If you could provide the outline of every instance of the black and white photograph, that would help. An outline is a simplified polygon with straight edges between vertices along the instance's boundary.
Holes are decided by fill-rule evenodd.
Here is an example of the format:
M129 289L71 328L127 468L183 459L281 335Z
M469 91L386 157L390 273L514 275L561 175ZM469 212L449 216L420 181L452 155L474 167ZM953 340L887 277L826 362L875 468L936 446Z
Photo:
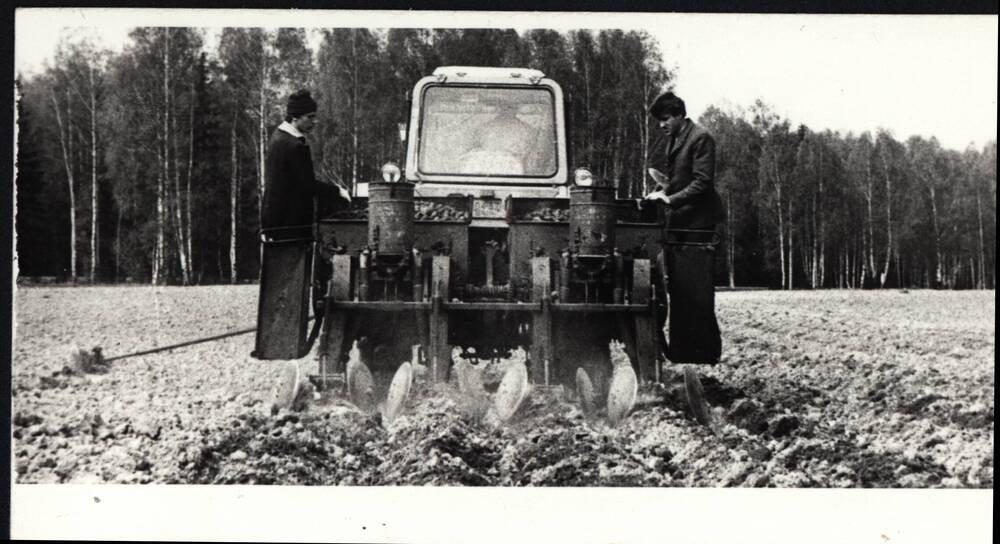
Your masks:
M673 533L702 542L755 541L741 531L799 527L804 542L984 542L991 537L994 443L998 16L993 15L912 15L17 8L14 29L14 276L11 336L11 508L13 537L442 542L510 542L504 519L594 519L519 537L525 541L659 542ZM813 507L840 536L803 524L796 512ZM247 522L224 521L223 499L242 505ZM285 528L249 530L276 516Z

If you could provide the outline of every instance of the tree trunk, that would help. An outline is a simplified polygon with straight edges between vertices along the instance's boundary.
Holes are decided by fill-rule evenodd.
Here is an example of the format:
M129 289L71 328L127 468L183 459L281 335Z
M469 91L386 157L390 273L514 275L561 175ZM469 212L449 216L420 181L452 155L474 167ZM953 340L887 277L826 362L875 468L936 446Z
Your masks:
M262 62L260 86L259 91L258 118L258 162L257 166L258 172L258 182L259 186L258 195L258 206L259 220L262 220L263 206L263 202L265 190L266 120L265 95L268 68L266 58L266 51L262 51ZM265 44L261 47L266 49Z
M899 250L897 250L892 253L896 256L896 287L903 287L903 267L899 265L900 258L899 255Z
M56 92L53 89L51 97L55 110L64 167L66 172L68 188L70 220L70 273L71 281L75 282L77 277L76 264L77 259L76 252L76 222L75 199L75 186L71 161L72 150L71 141L67 142L69 130L62 124L61 112ZM67 126L71 121L71 116L67 117Z
M115 261L114 280L116 284L120 281L120 246L121 234L122 212L120 206L117 211L117 216L115 232Z
M169 188L170 178L169 164L170 156L170 107L169 84L170 75L169 66L170 33L169 28L164 28L163 73L163 115L162 136L161 175L159 176L157 198L157 215L158 219L157 232L157 250L159 263L156 268L158 272L164 262L165 240L165 223L170 212L164 208L168 205L166 192ZM154 283L158 283L160 277L159 272L154 279Z
M234 105L230 134L231 158L230 201L231 210L230 219L230 225L231 231L229 252L230 262L230 282L234 285L237 281L237 246L238 198L239 191L238 174L237 136L236 125L236 108Z
M863 281L864 275L863 271L865 264L864 246L863 243L854 247L850 257L851 257L850 280L850 287L856 289L863 288ZM862 231L862 240L864 236Z
M352 30L352 36L351 45L352 51L351 55L352 61L352 155L351 159L352 171L351 191L354 192L358 182L358 160L359 144L358 91L359 86L358 75L358 63L356 42L357 40L357 30Z
M861 252L855 254L853 262L854 270L854 274L856 279L855 288L862 289L865 287L864 281L866 277L864 271L866 266L865 262L866 258L863 247Z
M981 198L978 182L976 184L975 190L976 196L978 227L979 255L978 254L980 274L977 288L982 289L986 289L987 283L986 278L985 255L984 230L983 225L983 216Z
M172 122L173 128L171 136L172 148L173 182L174 204L173 208L174 214L174 222L176 227L174 236L181 268L183 285L188 285L190 282L190 272L187 259L185 236L185 227L183 219L183 211L182 192L180 186L180 173L177 164L176 133L176 116L172 116Z
M848 273L849 267L848 255L850 250L845 244L837 254L836 262L834 270L834 281L838 289L843 289L847 287L849 279Z
M647 191L647 183L649 163L649 152L650 136L648 116L649 114L649 97L650 91L648 71L644 70L643 79L643 96L645 100L643 106L643 111L639 120L639 126L642 142L642 169L639 177L640 181L640 191L644 196ZM731 283L733 278L730 278Z
M194 268L192 245L193 229L191 208L192 210L191 185L193 166L193 159L194 141L193 137L194 129L194 114L195 92L194 78L192 78L190 90L189 126L188 155L185 205L186 227L185 237L187 258L189 269L193 270Z
M843 289L843 272L845 268L845 264L844 252L843 247L840 252L837 253L836 257L836 261L834 279L835 286L839 289Z
M873 195L873 184L870 159L868 158L866 170L866 189L865 194L867 209L867 223L868 241L866 245L867 251L867 267L862 274L862 284L864 284L866 277L870 277L874 278L875 274L874 239Z
M819 254L819 270L818 287L823 288L825 284L825 235L822 226L820 231Z
M643 118L637 119L637 126L641 143L643 149L642 154L642 165L639 177L633 177L630 186L630 194L634 194L640 197L646 193L645 189L647 173L648 155L647 147L648 145L648 137L643 126ZM640 117L645 114L638 114L637 117Z
M819 261L818 254L818 219L817 196L814 192L812 201L813 217L812 225L813 229L811 244L811 256L809 269L810 273L810 288L816 289L818 280L818 271L817 269Z
M852 257L856 248L848 246L845 251L845 267L844 272L845 280L845 284L848 289L853 289L854 285L854 260Z
M847 289L854 289L856 286L859 279L859 276L856 270L857 265L858 255L863 249L863 244L859 242L858 245L848 246L845 257L847 265L845 271L845 281ZM863 239L863 231L861 236Z
M183 219L183 210L182 193L180 187L180 171L178 167L177 134L177 117L172 110L174 103L172 95L168 92L170 99L170 124L169 141L171 149L171 161L173 172L173 211L175 227L175 239L181 270L183 285L188 285L190 281L190 271L188 265L185 238L185 227Z
M936 191L932 181L928 180L928 189L931 202L933 241L936 261L935 274L935 281L939 283L942 281L942 270L941 266L942 256L940 241L940 236L937 205L936 202Z
M978 263L977 259L971 252L968 256L968 261L970 268L970 283L968 288L973 289L978 289L981 272L978 268L977 263Z
M848 243L844 249L843 280L843 287L849 289L853 288L854 277L853 264L853 260L852 258L856 249Z
M822 168L824 155L822 147L820 150L820 166L818 196L818 208L815 208L815 213L817 217L817 223L815 235L818 239L818 254L814 258L818 260L816 266L818 269L818 277L814 279L814 288L823 288L825 277L825 237L824 233L825 225L823 218L826 209L824 195L824 181Z
M887 160L883 155L882 159L885 170L886 204L886 223L887 235L886 250L883 270L880 275L880 287L884 288L887 280L891 260L893 244L892 238L891 189L891 177L889 171L889 165Z
M788 289L793 290L794 258L794 246L793 242L794 230L793 203L790 198L788 210L789 229L788 238L788 271L787 275L788 283Z
M854 267L856 258L857 246L853 246L849 244L845 250L844 286L849 289L854 289L856 277Z
M91 224L91 259L90 280L92 284L96 281L99 262L99 256L98 245L99 241L98 224L98 184L96 170L97 154L96 137L96 92L94 86L94 69L90 65L88 73L89 77L90 121L92 195L91 202L92 213Z
M781 199L781 186L780 183L776 186L777 200L778 234L779 240L779 261L781 272L781 288L784 289L788 288L788 284L786 278L785 243L784 238L784 226Z
M585 61L584 66L585 100L585 111L586 139L585 143L586 159L583 164L593 165L592 149L593 143L593 127L591 111L591 105L590 66L589 62Z
M732 220L732 214L731 193L727 190L727 203L726 207L727 213L726 231L727 235L727 265L729 280L729 288L735 288L735 237Z
M611 179L613 180L614 186L620 190L621 186L620 182L623 163L622 156L622 132L623 128L621 122L617 123L614 138L614 142L612 146L612 172ZM631 195L625 195L625 198L630 198Z
M849 263L849 254L850 250L849 246L844 246L839 253L837 268L837 286L839 289L843 289L849 286L850 279L849 272L850 268Z
M157 153L157 159L158 163L157 174L156 213L156 241L154 249L154 254L152 266L152 283L157 286L161 280L161 269L164 257L164 244L165 240L164 231L164 171L162 166L163 154L162 149L158 144Z
M863 283L865 263L866 258L864 252L864 247L860 245L852 249L854 250L851 255L851 288L860 289L864 287Z

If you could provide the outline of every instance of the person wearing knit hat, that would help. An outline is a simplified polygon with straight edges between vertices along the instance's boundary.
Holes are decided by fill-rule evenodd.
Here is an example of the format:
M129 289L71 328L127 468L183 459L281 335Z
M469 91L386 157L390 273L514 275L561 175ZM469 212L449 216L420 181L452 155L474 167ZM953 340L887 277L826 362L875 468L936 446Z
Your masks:
M288 97L284 121L273 132L269 140L265 159L261 217L261 243L260 296L258 302L258 316L265 316L268 321L259 323L253 356L265 359L296 359L304 356L302 345L312 345L305 337L307 293L310 285L325 285L332 268L322 260L313 267L311 247L313 243L316 203L333 212L350 205L350 195L345 188L335 183L318 181L314 171L310 147L306 135L312 132L317 123L317 104L308 90L300 90ZM289 331L299 331L304 335L297 344L288 342ZM316 338L322 319L317 318L308 337ZM282 381L278 388L279 392L296 383L292 381ZM317 284L310 281L315 269ZM278 395L283 397L293 392L286 391ZM298 290L302 296L288 295Z
M293 119L304 116L310 113L316 112L318 108L317 104L308 90L301 90L289 96L286 108L286 121L290 121Z
M303 89L291 94L287 101L285 119L276 129L269 140L265 164L265 183L261 221L262 230L273 232L275 236L293 233L288 227L305 227L310 233L314 218L314 201L318 196L321 202L335 201L341 207L350 202L349 191L332 181L320 182L315 177L309 144L305 136L315 128L317 104L308 90Z

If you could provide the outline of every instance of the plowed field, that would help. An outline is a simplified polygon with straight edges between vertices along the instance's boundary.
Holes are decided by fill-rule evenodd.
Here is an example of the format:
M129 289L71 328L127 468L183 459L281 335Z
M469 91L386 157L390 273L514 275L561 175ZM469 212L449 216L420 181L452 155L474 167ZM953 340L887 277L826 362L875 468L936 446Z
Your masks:
M121 287L21 288L16 292L13 364L13 461L18 483L246 483L369 485L867 487L993 487L995 292L728 292L717 295L724 350L722 364L701 370L705 393L717 423L714 430L698 424L687 411L680 368L667 366L665 391L644 395L624 424L611 429L599 419L587 420L573 402L534 394L513 421L499 427L467 420L453 385L426 387L411 399L403 416L386 428L377 416L363 415L341 400L319 399L300 412L270 415L271 388L285 364L251 359L252 334L155 354L119 359L85 373L66 368L71 347L101 346L106 358L254 326L257 286L184 288ZM311 357L301 363L307 372L315 368Z

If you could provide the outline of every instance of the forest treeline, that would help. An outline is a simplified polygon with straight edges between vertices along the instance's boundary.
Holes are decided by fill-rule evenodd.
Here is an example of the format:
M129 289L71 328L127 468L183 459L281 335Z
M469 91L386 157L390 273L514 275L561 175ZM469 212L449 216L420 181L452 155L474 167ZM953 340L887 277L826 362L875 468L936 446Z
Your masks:
M64 38L52 63L39 74L16 80L18 95L17 251L20 274L96 282L211 283L256 280L259 266L258 232L267 137L282 120L286 95L299 88L311 88L319 103L319 126L310 137L318 175L350 184L378 179L381 164L404 157L397 124L406 120L406 95L416 81L442 65L525 66L539 69L560 83L567 95L572 167L585 166L617 184L621 198L636 198L650 188L645 169L664 142L646 114L651 103L675 78L654 40L643 32L473 29L330 29L320 31L317 52L304 29L226 28L210 35L197 28L134 28L121 52L104 51L85 38ZM845 135L794 124L760 100L746 110L712 106L697 120L714 132L718 145L717 185L728 210L716 271L719 284L801 288L921 287L990 288L995 286L996 206L996 142L961 152L943 149L935 139L912 137L900 142L890 131Z

